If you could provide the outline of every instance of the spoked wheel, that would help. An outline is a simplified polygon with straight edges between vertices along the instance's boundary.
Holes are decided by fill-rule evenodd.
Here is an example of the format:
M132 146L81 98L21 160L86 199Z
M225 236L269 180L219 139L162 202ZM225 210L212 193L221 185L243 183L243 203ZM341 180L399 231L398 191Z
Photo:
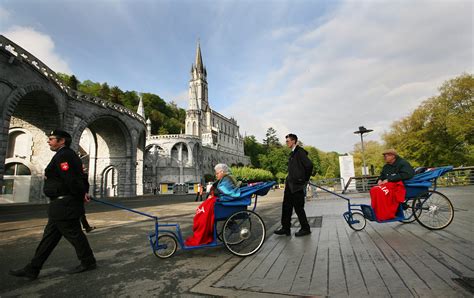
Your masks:
M410 223L416 220L415 215L414 217L412 205L408 204L408 202L404 202L402 207L404 216L405 219L401 220L399 220L403 223ZM419 213L421 210L418 209L417 212Z
M153 253L154 253L156 257L163 258L168 258L170 257L176 252L177 248L177 242L174 236L168 235L164 234L166 235L160 235L158 238L158 247L156 247L156 244L154 240L153 243Z
M347 215L347 219L346 220L350 227L354 230L359 231L364 229L366 225L366 220L364 216L361 212L352 212Z
M243 210L245 211L240 211L233 214L226 220L222 231L224 244L231 253L243 257L252 255L260 249L265 239L266 231L264 223L260 216L252 211Z
M429 190L426 192L421 194L415 198L412 206L416 220L424 227L431 230L439 230L448 226L452 221L454 217L454 209L452 204L446 196L436 191Z

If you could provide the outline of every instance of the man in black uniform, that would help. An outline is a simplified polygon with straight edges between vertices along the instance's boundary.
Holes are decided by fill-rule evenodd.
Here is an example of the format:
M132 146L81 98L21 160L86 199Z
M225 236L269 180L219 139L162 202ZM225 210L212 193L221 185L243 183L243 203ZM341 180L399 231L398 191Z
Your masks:
M282 208L282 214L281 221L282 227L273 232L278 235L290 235L291 221L291 217L294 209L300 223L300 230L294 234L298 237L307 235L311 233L310 227L304 210L305 198L305 193L306 187L310 179L313 168L313 165L311 161L308 157L308 152L301 147L297 145L298 137L294 134L288 134L286 137L286 145L293 150L292 151L289 158L288 167L288 174L285 183L285 187Z
M87 239L82 230L79 219L84 213L84 199L88 199L87 194L89 186L86 175L84 173L81 161L75 152L69 148L72 141L71 135L65 131L59 130L54 130L49 135L48 144L51 150L56 152L52 159L45 170L44 192L50 199L50 203L48 209L48 222L44 230L43 238L37 248L34 257L24 268L16 270L10 270L10 274L19 277L25 277L31 280L36 279L43 265L60 240L63 236L74 246L78 259L82 263L68 273L79 273L96 268L96 261Z

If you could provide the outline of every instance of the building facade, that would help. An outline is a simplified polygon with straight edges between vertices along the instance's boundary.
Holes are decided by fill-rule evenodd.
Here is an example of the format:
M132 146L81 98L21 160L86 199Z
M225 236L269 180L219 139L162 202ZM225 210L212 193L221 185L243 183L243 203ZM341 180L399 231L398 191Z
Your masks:
M148 120L145 156L145 162L144 182L145 192L159 192L164 193L176 191L177 186L188 191L194 191L197 183L202 183L206 174L213 175L213 167L219 163L225 163L229 165L247 165L251 163L249 157L245 156L243 138L239 131L239 126L235 119L224 116L211 108L209 102L208 94L207 71L203 63L199 42L196 51L195 63L191 66L188 96L189 100L185 123L185 134L173 135L160 135L154 136L150 135L151 128ZM143 116L143 108L139 108L137 113Z

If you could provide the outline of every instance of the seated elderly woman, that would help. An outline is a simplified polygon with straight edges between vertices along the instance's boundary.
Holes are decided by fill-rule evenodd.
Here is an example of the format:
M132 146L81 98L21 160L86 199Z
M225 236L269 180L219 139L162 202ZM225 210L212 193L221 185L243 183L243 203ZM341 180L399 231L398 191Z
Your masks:
M186 239L185 244L187 246L194 246L207 244L213 241L214 215L214 205L217 199L225 196L225 200L229 200L229 198L238 198L240 195L240 185L230 173L229 167L225 164L219 164L215 166L216 181L212 187L209 196L196 210L196 214L193 223L193 235Z

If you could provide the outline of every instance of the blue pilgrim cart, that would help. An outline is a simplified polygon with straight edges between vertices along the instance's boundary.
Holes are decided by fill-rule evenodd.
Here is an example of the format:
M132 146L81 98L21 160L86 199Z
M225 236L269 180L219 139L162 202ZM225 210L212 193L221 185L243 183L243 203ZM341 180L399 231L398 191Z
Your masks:
M102 200L91 199L100 203L122 209L148 217L155 221L154 232L149 234L148 239L154 254L160 258L167 258L172 256L176 251L178 246L184 250L190 250L202 248L222 246L223 245L232 253L238 256L245 257L253 254L259 250L265 241L266 231L264 222L260 216L255 212L258 196L265 196L275 183L276 182L264 182L253 185L240 188L241 194L239 198L224 197L216 200L214 212L215 217L214 226L214 235L212 243L195 246L185 246L179 223L177 224L159 224L159 217L148 214L113 203ZM252 205L253 200L253 207L250 211L248 207Z
M343 196L313 183L309 183L315 187L339 197L347 201L348 209L343 215L344 219L352 229L359 231L365 228L366 224L366 220L380 222L378 223L397 222L409 223L416 220L424 227L431 230L439 230L447 227L452 221L454 217L454 209L450 200L443 194L437 191L437 179L445 173L452 170L452 166L431 169L423 173L415 175L412 179L404 181L406 192L405 201L400 204L395 218L381 221L377 220L374 211L370 205L362 204L352 204L350 198Z

